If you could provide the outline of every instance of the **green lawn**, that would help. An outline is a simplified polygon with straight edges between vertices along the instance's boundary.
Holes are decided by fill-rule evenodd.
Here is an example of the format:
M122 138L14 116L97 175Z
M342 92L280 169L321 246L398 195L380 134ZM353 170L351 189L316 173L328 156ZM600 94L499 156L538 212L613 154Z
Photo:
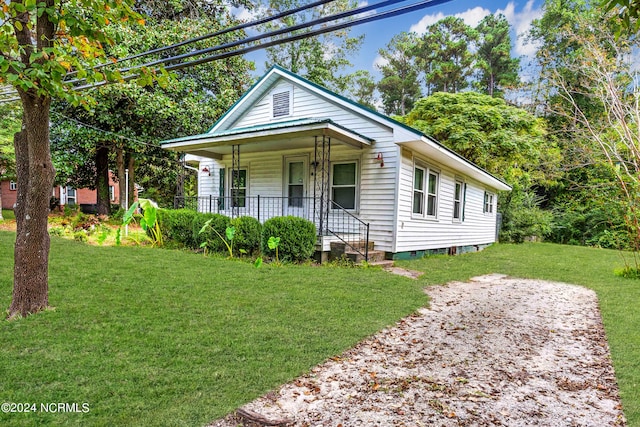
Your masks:
M88 413L58 413L0 414L0 425L201 426L296 376L427 303L421 287L493 272L523 277L563 281L588 286L598 293L629 426L640 426L640 311L640 282L616 277L612 269L624 265L618 252L547 244L497 245L479 253L448 257L437 256L398 264L427 272L418 282L373 269L355 269L290 265L279 268L267 265L258 270L248 263L210 258L184 252L132 247L97 247L53 237L50 268L50 303L57 309L13 322L0 322L0 401L39 403L64 402L90 405ZM13 233L0 231L0 305L7 308L10 302Z
M265 265L259 270L249 263L210 258L186 252L134 247L98 247L53 237L50 258L50 305L56 309L13 322L0 321L0 402L56 403L89 404L88 413L0 413L0 425L202 426L304 372L427 303L419 283L377 270L287 265L281 268ZM0 307L10 306L14 232L0 232Z
M620 252L580 247L537 243L518 245L497 245L479 253L461 255L454 257L437 256L413 261L398 262L399 265L426 272L419 280L425 285L436 284L454 280L466 280L471 277L494 272L525 278L536 278L582 285L592 289L597 293L621 393L625 415L629 426L640 426L640 281L621 278L614 275L614 269L625 265Z

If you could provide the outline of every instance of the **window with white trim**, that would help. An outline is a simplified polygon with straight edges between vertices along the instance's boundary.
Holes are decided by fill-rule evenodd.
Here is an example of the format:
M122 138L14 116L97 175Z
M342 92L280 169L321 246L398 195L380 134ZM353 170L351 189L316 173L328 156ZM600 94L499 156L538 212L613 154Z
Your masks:
M331 193L332 201L333 201L332 208L336 204L345 209L350 210L356 210L357 190L357 162L353 161L354 162L334 163L332 166Z
M247 176L247 169L238 169L240 170L230 171L231 177L230 181L231 185L230 191L231 201L231 207L239 207L243 208L246 207L247 187L248 187Z
M487 214L492 214L494 211L494 194L486 191L484 193L484 203L483 212Z
M276 92L271 94L272 114L272 118L278 118L290 116L292 113L292 88Z
M415 164L413 178L413 191L412 212L414 216L435 218L437 215L438 205L439 173L427 167Z
M453 221L462 221L464 216L463 210L464 208L464 184L461 180L456 180L455 183L454 193L453 214Z
M17 183L13 181L10 181L9 186L9 190L12 191L16 191L17 189Z

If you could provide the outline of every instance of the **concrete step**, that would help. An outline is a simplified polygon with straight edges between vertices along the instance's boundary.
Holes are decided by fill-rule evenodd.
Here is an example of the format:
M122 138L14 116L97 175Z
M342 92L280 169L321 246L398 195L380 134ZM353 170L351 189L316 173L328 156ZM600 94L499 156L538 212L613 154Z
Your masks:
M384 261L385 259L385 251L369 250L368 255L368 262L370 263ZM346 257L355 263L359 263L365 260L364 255L358 252L352 250L348 250L343 253Z

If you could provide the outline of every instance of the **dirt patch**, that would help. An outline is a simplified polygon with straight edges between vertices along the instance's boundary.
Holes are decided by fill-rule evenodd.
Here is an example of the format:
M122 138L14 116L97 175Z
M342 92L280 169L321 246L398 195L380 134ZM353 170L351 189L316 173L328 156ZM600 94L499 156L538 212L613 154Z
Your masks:
M365 340L352 349L314 368L310 373L244 406L247 413L261 415L264 419L286 421L295 426L487 426L504 425L513 426L536 425L563 426L624 426L625 422L595 293L585 288L565 284L509 278L501 275L490 275L473 279L466 283L456 282L426 289L431 298L430 306ZM236 426L244 421L236 413L210 424L216 427Z

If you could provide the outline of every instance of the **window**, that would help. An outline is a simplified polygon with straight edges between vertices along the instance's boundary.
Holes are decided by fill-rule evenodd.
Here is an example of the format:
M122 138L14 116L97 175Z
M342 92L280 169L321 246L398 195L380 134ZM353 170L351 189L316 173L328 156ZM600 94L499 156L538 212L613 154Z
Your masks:
M304 161L296 162L290 161L288 164L288 189L287 193L288 197L287 199L289 207L303 207L304 187Z
M424 184L425 170L415 165L414 170L414 184L413 207L413 213L415 214L424 215Z
M110 199L113 203L115 200L115 187L113 186L109 186Z
M354 210L356 209L356 182L357 166L356 162L352 162L348 163L341 163L333 164L332 175L332 187L331 189L332 201L336 204L345 209Z
M239 170L231 171L232 177L231 181L232 185L230 192L231 198L231 207L246 207L247 187L247 169L241 169Z
M437 198L438 178L438 174L431 172L429 174L427 204L427 216L437 216Z
M484 194L484 205L483 212L485 213L489 213L489 214L493 213L494 198L494 194L485 191Z
M76 205L77 203L77 198L76 191L75 189L71 187L66 187L67 193L66 200L68 205Z
M284 117L288 116L292 114L291 110L292 98L292 90L287 90L281 91L272 94L272 114L273 118L277 118Z
M465 187L464 183L460 181L456 181L455 184L454 196L453 217L454 221L462 221L464 218L464 212L463 214L464 206L464 191Z
M412 212L417 216L437 217L439 178L438 172L429 169L415 164L414 169L413 192Z
M17 189L17 183L13 181L10 181L9 186L10 191L16 191Z

